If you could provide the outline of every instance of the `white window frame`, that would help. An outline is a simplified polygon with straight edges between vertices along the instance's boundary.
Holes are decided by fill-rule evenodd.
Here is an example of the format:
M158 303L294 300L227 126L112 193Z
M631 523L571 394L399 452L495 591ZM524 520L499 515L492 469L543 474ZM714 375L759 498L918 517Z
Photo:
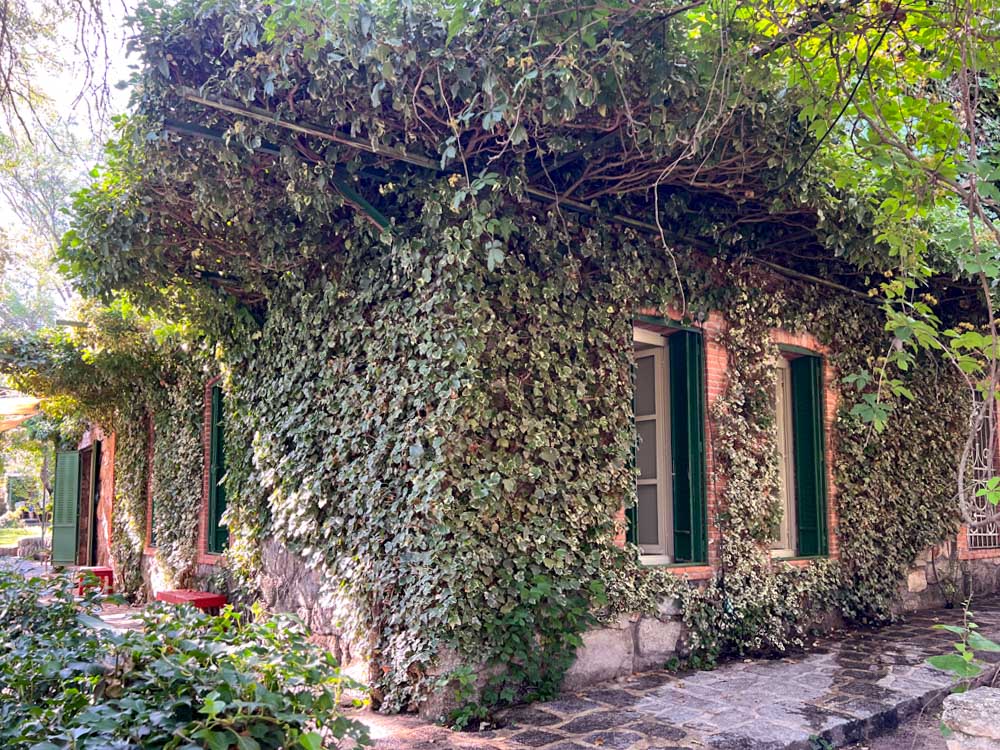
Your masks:
M778 469L779 491L783 513L778 526L778 537L771 542L771 555L778 558L794 557L797 553L795 486L793 404L790 359L779 355L776 368L775 385L775 413L777 432Z
M635 361L648 357L653 357L655 398L655 415L641 417L635 416L636 422L655 419L658 450L657 457L657 477L653 479L636 479L637 485L655 485L657 489L658 544L654 546L640 545L640 561L648 566L673 563L672 470L670 435L669 381L668 358L669 346L667 337L644 328L633 327L633 343L650 345L656 348L633 352ZM636 532L637 544L639 531L637 527ZM635 517L638 524L638 509Z

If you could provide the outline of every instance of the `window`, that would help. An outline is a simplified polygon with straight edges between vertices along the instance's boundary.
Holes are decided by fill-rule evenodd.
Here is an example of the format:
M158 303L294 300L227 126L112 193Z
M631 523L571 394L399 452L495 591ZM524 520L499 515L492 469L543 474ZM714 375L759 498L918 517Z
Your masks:
M811 355L780 356L776 370L775 397L779 467L779 492L783 513L773 533L771 546L775 556L811 556L827 554L825 446L822 399L823 383L821 358Z
M225 460L223 414L223 394L220 386L213 386L211 391L209 475L208 490L208 516L207 551L218 555L225 551L228 541L228 531L221 521L226 507L225 486L221 483L225 473Z
M674 330L662 325L634 328L635 381L633 402L636 436L635 461L637 476L635 505L628 512L629 540L638 545L646 563L699 562L708 559L705 535L704 429L703 357L701 336L697 332Z

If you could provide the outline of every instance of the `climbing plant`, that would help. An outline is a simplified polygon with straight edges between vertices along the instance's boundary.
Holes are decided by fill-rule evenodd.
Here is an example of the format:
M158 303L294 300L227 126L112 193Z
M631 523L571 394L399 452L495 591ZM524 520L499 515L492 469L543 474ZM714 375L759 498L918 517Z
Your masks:
M142 555L149 537L147 507L151 498L155 531L155 559L164 581L177 586L191 582L195 573L203 467L203 399L205 383L219 371L214 348L205 344L199 332L185 323L171 322L142 314L124 297L106 307L92 302L82 307L74 331L49 330L23 336L6 333L0 340L0 367L20 389L45 396L45 409L58 416L60 426L76 425L76 432L62 437L63 448L74 448L88 423L101 425L107 434L115 433L115 494L111 549L119 574L120 590L133 595L140 593L142 582Z
M372 659L371 688L386 710L413 706L454 675L484 674L486 700L501 702L553 692L592 618L653 607L662 596L677 596L699 655L792 648L833 606L858 619L888 617L902 570L920 549L945 538L955 525L951 488L957 429L950 377L932 355L891 376L914 396L892 431L873 432L856 407L872 396L873 382L842 381L833 441L840 559L797 567L771 560L765 546L777 509L772 328L812 332L827 349L839 379L876 367L884 340L882 312L861 292L897 260L874 232L878 189L827 180L829 164L810 161L822 136L803 102L753 49L755 24L723 25L718 12L664 2L600 3L585 9L571 3L208 3L143 3L135 13L141 84L93 185L77 195L61 258L86 295L122 299L191 325L105 361L58 340L12 344L12 356L37 389L60 382L84 404L116 403L132 440L142 437L137 421L152 418L158 439L148 467L134 443L126 449L135 474L123 487L133 520L116 527L122 559L134 559L142 472L152 472L157 523L158 554L182 581L194 560L190 529L200 487L197 416L204 378L223 370L227 392L227 493L235 574L250 592L266 563L259 543L266 536L290 547L323 573L324 593ZM710 407L721 490L719 573L701 589L637 564L634 550L613 547L618 511L634 501L631 319L643 307L671 308L691 326L716 310L727 320L721 341L732 354L723 396ZM720 56L733 34L742 55ZM768 44L782 40L780 24L764 34Z

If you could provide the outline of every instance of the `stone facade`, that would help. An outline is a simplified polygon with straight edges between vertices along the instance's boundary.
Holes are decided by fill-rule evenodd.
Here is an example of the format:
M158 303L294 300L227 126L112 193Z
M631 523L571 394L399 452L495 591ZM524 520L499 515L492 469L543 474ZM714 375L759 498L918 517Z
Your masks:
M899 609L903 612L911 612L923 609L948 605L958 605L970 596L981 596L1000 592L1000 550L981 550L969 555L966 545L961 544L965 530L959 532L958 542L949 541L926 550L914 560L901 587Z
M684 638L685 630L674 601L665 601L656 616L624 615L615 623L587 631L582 637L583 645L577 650L576 659L564 678L563 689L574 690L603 681L643 671L661 669L673 658L681 658L687 654Z
M49 545L48 541L49 537L44 541L39 537L29 537L20 539L17 546L17 556L26 559L39 559L43 556L47 557L49 553Z
M344 617L338 604L322 592L321 576L299 556L293 553L276 540L269 538L262 543L262 558L261 597L265 606L271 611L292 613L299 617L310 629L314 639L329 649L343 666L351 667L353 671L362 666L360 644L350 641L340 624Z

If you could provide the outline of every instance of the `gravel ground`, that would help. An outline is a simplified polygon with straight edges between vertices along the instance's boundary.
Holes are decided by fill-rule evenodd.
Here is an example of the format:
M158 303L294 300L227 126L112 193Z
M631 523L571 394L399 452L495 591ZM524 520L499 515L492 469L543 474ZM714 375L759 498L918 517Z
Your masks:
M851 746L846 750L946 750L946 743L940 732L940 708L908 720L895 731L890 734L884 735L865 742Z

